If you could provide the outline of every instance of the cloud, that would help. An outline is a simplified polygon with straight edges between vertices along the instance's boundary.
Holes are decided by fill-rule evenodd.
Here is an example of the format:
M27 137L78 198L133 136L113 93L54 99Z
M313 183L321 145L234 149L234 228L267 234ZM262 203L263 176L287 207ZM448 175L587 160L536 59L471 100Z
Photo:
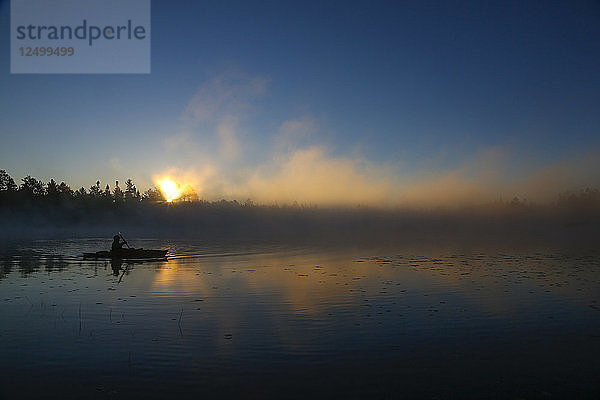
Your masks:
M220 122L217 128L217 135L219 139L220 143L220 153L223 158L227 160L232 160L238 157L239 151L240 146L236 135L236 131L237 121L233 118L227 118Z
M587 186L600 186L600 149L592 148L583 153L573 154L563 159L538 168L517 181L512 190L517 193L524 193L520 196L536 201L543 202L551 201L555 199L558 192L565 191L574 191L579 190Z
M300 119L293 119L285 121L281 124L277 133L274 139L274 152L289 152L300 147L309 145L311 140L318 129L316 122L311 117L304 117Z
M341 157L337 158L329 156L323 148L315 146L295 151L269 164L254 168L247 174L247 178L244 183L230 186L230 196L240 198L250 198L258 202L267 203L277 202L290 204L296 202L303 204L338 205L375 204L386 203L393 189L386 177L379 174L380 170L365 160L356 160Z
M164 147L170 159L181 168L202 168L206 165L218 165L222 167L227 163L239 163L242 146L239 125L251 116L253 110L257 110L256 101L265 93L268 79L258 76L253 77L236 70L228 70L217 75L208 80L200 86L183 111L179 130L172 134L166 136L164 140Z
M341 206L369 205L379 207L404 207L415 208L452 207L493 203L501 199L509 200L514 196L537 202L551 202L556 200L559 193L566 190L574 190L600 184L600 152L595 150L583 155L579 154L545 166L533 169L505 148L497 147L483 149L454 168L436 171L416 171L404 172L394 164L377 164L364 158L356 157L332 156L324 147L312 146L275 157L273 161L248 170L242 183L230 185L228 195L233 198L250 198L263 203L295 203Z
M197 123L213 122L232 115L239 117L252 109L253 102L265 93L268 80L263 77L250 77L243 73L235 70L230 70L219 74L200 86L196 93L189 102L184 111L184 117L189 121Z
M189 130L185 130L178 133L171 135L167 136L164 141L165 146L167 150L172 151L176 151L189 146L193 144L193 140L191 134Z
M401 159L382 163L367 159L358 152L344 155L334 154L335 148L323 146L321 138L326 136L317 122L309 115L289 119L276 125L273 132L250 132L266 139L260 143L261 158L252 153L260 146L242 133L247 132L252 110L257 110L256 103L266 91L268 80L262 77L251 77L237 71L228 71L214 77L201 86L185 108L184 120L191 123L180 132L165 139L167 151L174 152L179 165L184 167L163 173L192 186L201 197L211 200L223 198L243 200L249 198L259 203L274 204L314 204L330 206L346 206L365 205L383 207L451 207L487 203L516 196L539 202L555 201L561 191L600 184L600 150L592 149L583 154L575 154L553 163L537 164L527 156L519 156L518 150L504 145L480 149L454 165L443 168L406 169ZM433 160L426 165L440 165Z
M118 157L114 157L109 160L109 164L112 169L118 171L123 169L120 159Z
M560 192L600 184L600 169L598 152L594 151L587 155L570 158L532 170L525 169L512 178L507 174L518 162L510 155L497 148L482 150L456 168L437 171L402 172L395 164L377 164L365 158L333 155L323 146L311 146L274 155L268 162L227 173L225 169L217 165L203 165L189 170L182 179L193 184L202 197L211 200L222 198L243 200L249 198L257 202L267 204L298 204L332 206L348 206L365 205L379 207L399 207L418 208L453 207L491 203L500 199L510 200L514 196L538 202L554 202Z
M535 166L503 147L492 147L480 151L461 165L453 169L440 171L427 178L414 174L405 186L404 193L399 203L414 206L463 205L489 203L500 199L509 200L515 196L539 203L547 203L556 201L558 194L570 190L578 190L588 186L600 186L600 149L592 149L567 156L557 161Z

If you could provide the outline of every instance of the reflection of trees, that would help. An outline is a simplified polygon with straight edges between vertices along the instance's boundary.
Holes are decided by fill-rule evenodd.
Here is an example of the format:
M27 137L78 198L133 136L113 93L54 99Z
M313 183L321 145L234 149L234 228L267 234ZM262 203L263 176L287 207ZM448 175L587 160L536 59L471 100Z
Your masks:
M63 255L46 255L44 258L45 263L44 264L44 268L46 272L60 272L66 269L68 264L65 260Z
M8 255L4 255L0 261L0 279L3 279L7 277L12 271L13 263L12 256Z
M40 256L34 253L27 253L27 252L20 255L20 257L15 257L15 261L22 276L25 277L30 274L39 271L41 264L41 260Z
M28 251L20 253L5 253L0 261L0 279L4 279L16 268L20 273L22 277L25 277L40 270L41 265L45 263L45 269L49 271L56 270L59 265L62 270L67 263L63 261L61 262L56 260L63 257L55 256L47 258L42 263L42 257L36 253ZM48 262L50 262L53 266L48 269ZM51 258L52 262L48 260Z
M26 277L31 274L40 271L42 265L46 272L59 272L63 271L68 267L68 263L63 255L50 255L46 254L42 255L36 252L28 251L22 252L8 252L2 255L0 261L0 280L5 278L14 270L15 266L22 276Z

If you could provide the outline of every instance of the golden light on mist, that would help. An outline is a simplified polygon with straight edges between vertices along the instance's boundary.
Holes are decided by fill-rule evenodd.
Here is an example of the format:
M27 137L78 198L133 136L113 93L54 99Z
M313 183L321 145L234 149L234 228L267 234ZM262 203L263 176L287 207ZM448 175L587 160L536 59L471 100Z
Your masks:
M165 177L157 181L157 185L165 198L167 202L171 202L177 199L182 196L183 192L180 185L169 177Z

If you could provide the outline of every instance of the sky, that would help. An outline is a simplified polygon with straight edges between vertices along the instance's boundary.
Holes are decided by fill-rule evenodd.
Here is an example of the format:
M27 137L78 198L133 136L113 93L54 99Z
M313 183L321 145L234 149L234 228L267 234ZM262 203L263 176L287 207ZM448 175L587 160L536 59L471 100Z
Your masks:
M334 2L151 1L151 74L10 74L10 9L8 0L0 0L0 166L18 180L28 174L45 180L66 180L73 188L131 178L144 191L165 175L192 186L203 199L252 199L264 203L357 204L386 205L480 202L518 197L539 201L553 200L559 191L600 186L600 4L596 1L561 2L495 1Z

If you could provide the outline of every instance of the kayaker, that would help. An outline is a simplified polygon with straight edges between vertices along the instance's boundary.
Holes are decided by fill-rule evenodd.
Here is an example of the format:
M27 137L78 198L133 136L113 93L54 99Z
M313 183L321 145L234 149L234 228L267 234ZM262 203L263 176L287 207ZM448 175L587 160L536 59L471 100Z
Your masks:
M113 241L111 249L113 251L118 251L123 249L123 245L126 243L120 241L120 237L119 235L115 235L113 238Z

